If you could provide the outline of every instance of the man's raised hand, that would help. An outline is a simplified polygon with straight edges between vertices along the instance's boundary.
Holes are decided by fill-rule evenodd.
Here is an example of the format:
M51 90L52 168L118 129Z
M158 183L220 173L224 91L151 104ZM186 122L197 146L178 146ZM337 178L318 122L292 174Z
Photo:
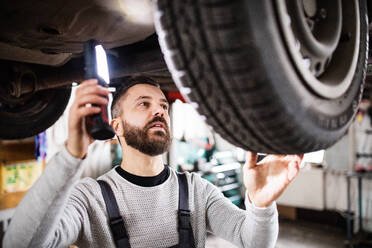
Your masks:
M298 173L300 164L304 155L269 155L257 164L257 153L247 152L245 165L243 166L244 183L248 193L249 200L257 207L267 207L278 198L288 185L295 177Z
M95 114L99 113L102 109L92 104L100 105L107 104L108 100L106 98L110 92L106 88L99 85L97 79L89 79L81 83L76 90L75 98L69 112L68 129L67 149L72 156L79 158L83 158L86 154L89 146L94 140L90 137L88 127L87 129L86 117Z

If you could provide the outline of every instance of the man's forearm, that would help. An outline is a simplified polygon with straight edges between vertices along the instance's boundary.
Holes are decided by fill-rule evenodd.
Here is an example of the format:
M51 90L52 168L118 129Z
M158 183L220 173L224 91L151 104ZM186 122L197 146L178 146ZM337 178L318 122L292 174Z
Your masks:
M276 242L278 237L279 228L277 207L275 202L271 203L271 205L267 207L259 208L261 207L255 207L249 200L246 193L245 203L246 209L249 217L245 220L249 222L248 224L249 228L254 234L254 242L256 246L252 247L275 247ZM242 235L251 235L246 233L242 233Z
M254 247L267 248L274 247L278 236L278 216L275 202L266 208L262 208L256 207L246 199L246 210L243 210L232 204L231 201L224 197L222 193L213 185L202 180L206 185L207 195L209 195L206 207L207 211L208 226L208 230L214 234L223 238L233 243L239 247L256 248Z
M4 248L11 247L28 247L45 243L53 234L56 228L73 185L79 180L82 170L80 165L82 160L75 158L69 154L65 148L55 155L48 164L42 175L25 196L17 208L3 241Z

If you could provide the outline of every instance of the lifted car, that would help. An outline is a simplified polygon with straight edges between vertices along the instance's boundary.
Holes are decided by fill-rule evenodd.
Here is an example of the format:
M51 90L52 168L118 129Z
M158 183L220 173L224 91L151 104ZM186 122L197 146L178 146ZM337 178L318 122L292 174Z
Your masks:
M233 144L248 150L270 153L300 153L328 148L344 135L354 118L362 95L368 60L368 13L367 0L200 0L144 0L98 1L76 0L33 2L21 0L1 2L0 65L1 76L0 93L0 139L15 139L34 135L52 125L64 111L71 91L71 82L83 80L83 42L93 38L101 42L108 51L112 81L120 84L122 77L141 74L156 78L165 90L176 90L175 85L187 100L193 104L215 130Z

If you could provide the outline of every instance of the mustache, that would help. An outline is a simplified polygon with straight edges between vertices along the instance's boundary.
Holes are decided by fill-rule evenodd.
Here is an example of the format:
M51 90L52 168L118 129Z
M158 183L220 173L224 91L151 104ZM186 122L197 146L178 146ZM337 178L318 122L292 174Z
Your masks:
M161 122L165 125L166 129L169 129L168 125L165 119L159 116L157 116L153 118L145 127L146 129L150 128L153 123L157 122Z

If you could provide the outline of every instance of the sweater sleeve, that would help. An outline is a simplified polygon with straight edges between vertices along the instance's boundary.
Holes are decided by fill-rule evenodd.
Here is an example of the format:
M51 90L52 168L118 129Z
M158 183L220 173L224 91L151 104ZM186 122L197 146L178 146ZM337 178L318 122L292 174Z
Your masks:
M61 151L54 156L47 165L42 175L24 197L18 206L3 239L3 247L7 248L14 247L61 247L73 243L78 237L81 226L81 209L75 208L76 204L67 204L68 202L76 202L77 200L73 198L69 199L71 191L80 178L82 172L81 159L75 158L69 154L65 147Z
M239 247L251 248L258 247L263 248L270 247L274 247L278 236L278 215L275 202L267 208L262 208L256 207L246 200L245 202L246 210L243 210L234 205L231 201L224 196L217 187L202 178L206 194L206 208L207 230L216 235L235 244Z

